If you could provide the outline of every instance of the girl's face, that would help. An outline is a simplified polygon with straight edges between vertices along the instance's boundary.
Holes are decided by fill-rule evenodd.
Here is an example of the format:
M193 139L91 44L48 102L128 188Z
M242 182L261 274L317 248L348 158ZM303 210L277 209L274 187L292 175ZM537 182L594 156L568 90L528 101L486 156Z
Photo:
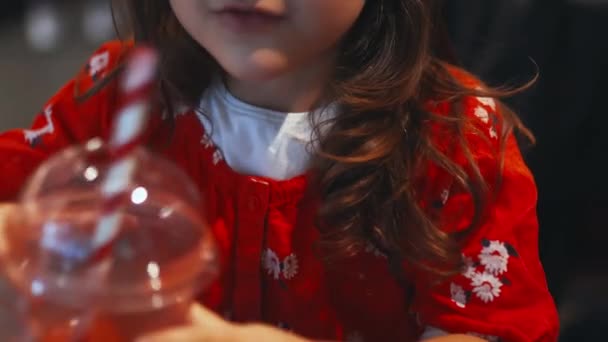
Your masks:
M325 63L334 56L337 43L353 25L363 9L365 0L169 0L174 13L187 32L212 55L227 73L233 78L246 81L269 80L305 67L314 67L314 63Z

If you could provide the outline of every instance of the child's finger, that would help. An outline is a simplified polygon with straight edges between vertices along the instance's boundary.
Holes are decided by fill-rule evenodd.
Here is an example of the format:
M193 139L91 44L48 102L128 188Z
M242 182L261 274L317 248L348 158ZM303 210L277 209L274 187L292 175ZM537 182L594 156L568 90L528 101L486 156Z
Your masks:
M212 339L208 336L208 332L206 330L195 327L189 327L185 328L180 328L172 329L161 332L148 335L137 339L137 342L159 342L182 341L186 342L189 341L203 342L206 341L214 341L217 339Z
M191 325L183 327L174 328L147 335L139 339L138 342L175 341L232 341L236 340L236 331L239 326L228 323L219 316L211 311L198 304L193 304L190 308L188 315Z
M10 221L15 219L15 212L17 209L17 205L10 203L2 203L0 206L0 251L4 251L7 249L4 231L9 225L15 223Z
M4 225L10 216L10 214L16 210L17 206L16 204L10 203L0 203L0 225Z
M229 323L215 313L211 311L199 304L193 304L190 309L189 318L193 325L209 328L225 328Z
M195 342L231 342L244 341L238 331L240 329L238 326L228 325L222 328L204 327L193 325L192 326L169 329L155 333L149 334L137 339L137 342L161 342L182 341L186 342L190 341Z

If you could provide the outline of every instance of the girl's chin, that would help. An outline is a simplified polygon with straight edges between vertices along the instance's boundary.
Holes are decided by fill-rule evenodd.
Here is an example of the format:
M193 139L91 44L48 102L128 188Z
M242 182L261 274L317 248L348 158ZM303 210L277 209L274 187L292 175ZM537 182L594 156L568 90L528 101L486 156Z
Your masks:
M222 67L231 77L237 80L249 82L252 81L268 81L279 77L289 72L288 65L284 59L276 58L269 58L273 56L267 56L262 59L263 55L256 58L252 58L241 60L234 60L229 63L223 63Z

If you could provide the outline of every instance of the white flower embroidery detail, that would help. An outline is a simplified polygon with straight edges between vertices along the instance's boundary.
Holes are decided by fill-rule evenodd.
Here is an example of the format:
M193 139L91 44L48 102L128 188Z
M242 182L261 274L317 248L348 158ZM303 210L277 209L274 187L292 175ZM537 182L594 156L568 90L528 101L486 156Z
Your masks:
M476 117L480 119L483 123L489 123L489 114L487 110L483 107L479 106L477 106L474 113Z
M498 135L496 129L493 127L492 126L489 130L489 134L491 138L496 139L498 138Z
M34 144L40 137L48 134L52 134L54 131L54 125L52 119L53 110L51 104L44 109L44 115L46 122L45 126L39 129L33 130L24 130L24 135L26 140L30 144Z
M282 262L276 253L270 249L267 249L262 256L262 266L268 273L271 276L276 280L279 280L281 275L287 280L293 279L297 274L299 270L299 262L297 256L293 253L287 256Z
M263 268L267 270L268 274L272 276L277 281L281 272L281 264L279 259L277 255L272 250L268 249L263 253L263 261L262 259Z
M473 277L471 281L471 285L473 286L473 293L485 303L488 303L493 301L500 296L502 284L498 278L491 274L483 272L485 273L476 273Z
M212 147L213 145L213 143L211 139L207 134L203 134L203 136L200 143L202 144L205 149L208 149Z
M283 264L283 274L284 278L289 280L290 279L294 278L298 271L299 267L298 260L295 254L290 255L284 259Z
M476 272L474 263L472 259L468 257L464 257L464 261L465 267L463 273L462 273L464 277L466 277L468 279L472 279Z
M108 67L110 60L110 55L109 51L107 51L96 55L91 58L89 62L89 75L92 77L96 77L99 73L104 71Z
M218 150L216 150L213 154L213 164L216 165L221 161L223 160L223 156L221 152Z
M479 259L481 264L485 267L485 271L489 273L497 276L502 274L506 272L508 268L509 254L508 250L503 242L496 241L490 241L488 245L482 249L479 255Z
M509 260L519 256L516 250L507 242L484 239L481 242L482 247L476 258L463 255L464 266L462 270L462 276L470 281L468 285L456 281L450 285L450 292L452 300L457 306L462 307L462 303L469 303L473 295L486 304L493 301L501 295L503 286L511 286L511 281L504 275L508 272Z
M496 110L496 102L493 98L487 97L477 97L477 100L482 104L489 107L490 108L494 111Z
M174 118L181 116L183 116L191 113L193 109L189 107L184 105L179 105L174 112L175 113L172 113ZM169 113L170 114L168 109L163 110L161 117L163 121L169 118L170 117Z
M462 286L460 286L454 283L451 283L450 288L452 302L454 302L457 306L461 308L465 308L466 306L467 301L467 297L465 292Z
M441 194L441 200L443 205L445 205L446 204L448 200L450 195L450 191L448 189L444 189Z

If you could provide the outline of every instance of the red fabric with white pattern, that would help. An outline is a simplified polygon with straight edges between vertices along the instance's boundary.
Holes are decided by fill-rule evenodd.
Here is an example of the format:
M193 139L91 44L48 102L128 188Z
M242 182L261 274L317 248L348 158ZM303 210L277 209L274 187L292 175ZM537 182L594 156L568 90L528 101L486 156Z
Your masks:
M484 216L482 226L470 234L462 252L469 266L463 273L435 286L424 272L412 272L410 265L403 265L416 289L415 301L406 305L403 290L391 275L386 258L372 248L358 256L327 268L319 261L313 247L319 236L314 223L317 201L305 174L285 182L239 175L228 167L205 133L196 112L186 111L175 118L174 134L168 146L160 142L170 134L158 117L157 133L149 138L163 146L163 153L178 164L190 175L206 198L204 210L217 238L222 258L222 275L200 299L209 307L235 321L265 321L311 338L362 341L414 340L424 326L431 326L453 333L467 333L508 341L555 341L558 332L557 314L545 282L537 248L536 190L533 178L523 161L514 138L510 137L506 147L501 187ZM84 92L116 66L125 49L121 43L113 42L101 47L80 74L52 98L29 130L13 130L0 135L0 201L14 200L27 177L46 157L70 144L82 142L96 136L107 136L111 119L118 103L115 84L111 84L85 102L79 103L74 99L75 92ZM467 135L473 155L486 179L493 185L498 171L498 133L501 129L497 105L492 99L467 98L461 105L477 129ZM472 210L471 197L453 185L440 169L430 166L426 173L421 200L440 212L440 219L446 231L455 232L468 227ZM479 83L463 72L453 68L452 73L465 84L475 88ZM439 103L428 107L438 114L447 113L451 104ZM438 147L450 141L436 126ZM460 151L450 151L455 161L464 162Z

